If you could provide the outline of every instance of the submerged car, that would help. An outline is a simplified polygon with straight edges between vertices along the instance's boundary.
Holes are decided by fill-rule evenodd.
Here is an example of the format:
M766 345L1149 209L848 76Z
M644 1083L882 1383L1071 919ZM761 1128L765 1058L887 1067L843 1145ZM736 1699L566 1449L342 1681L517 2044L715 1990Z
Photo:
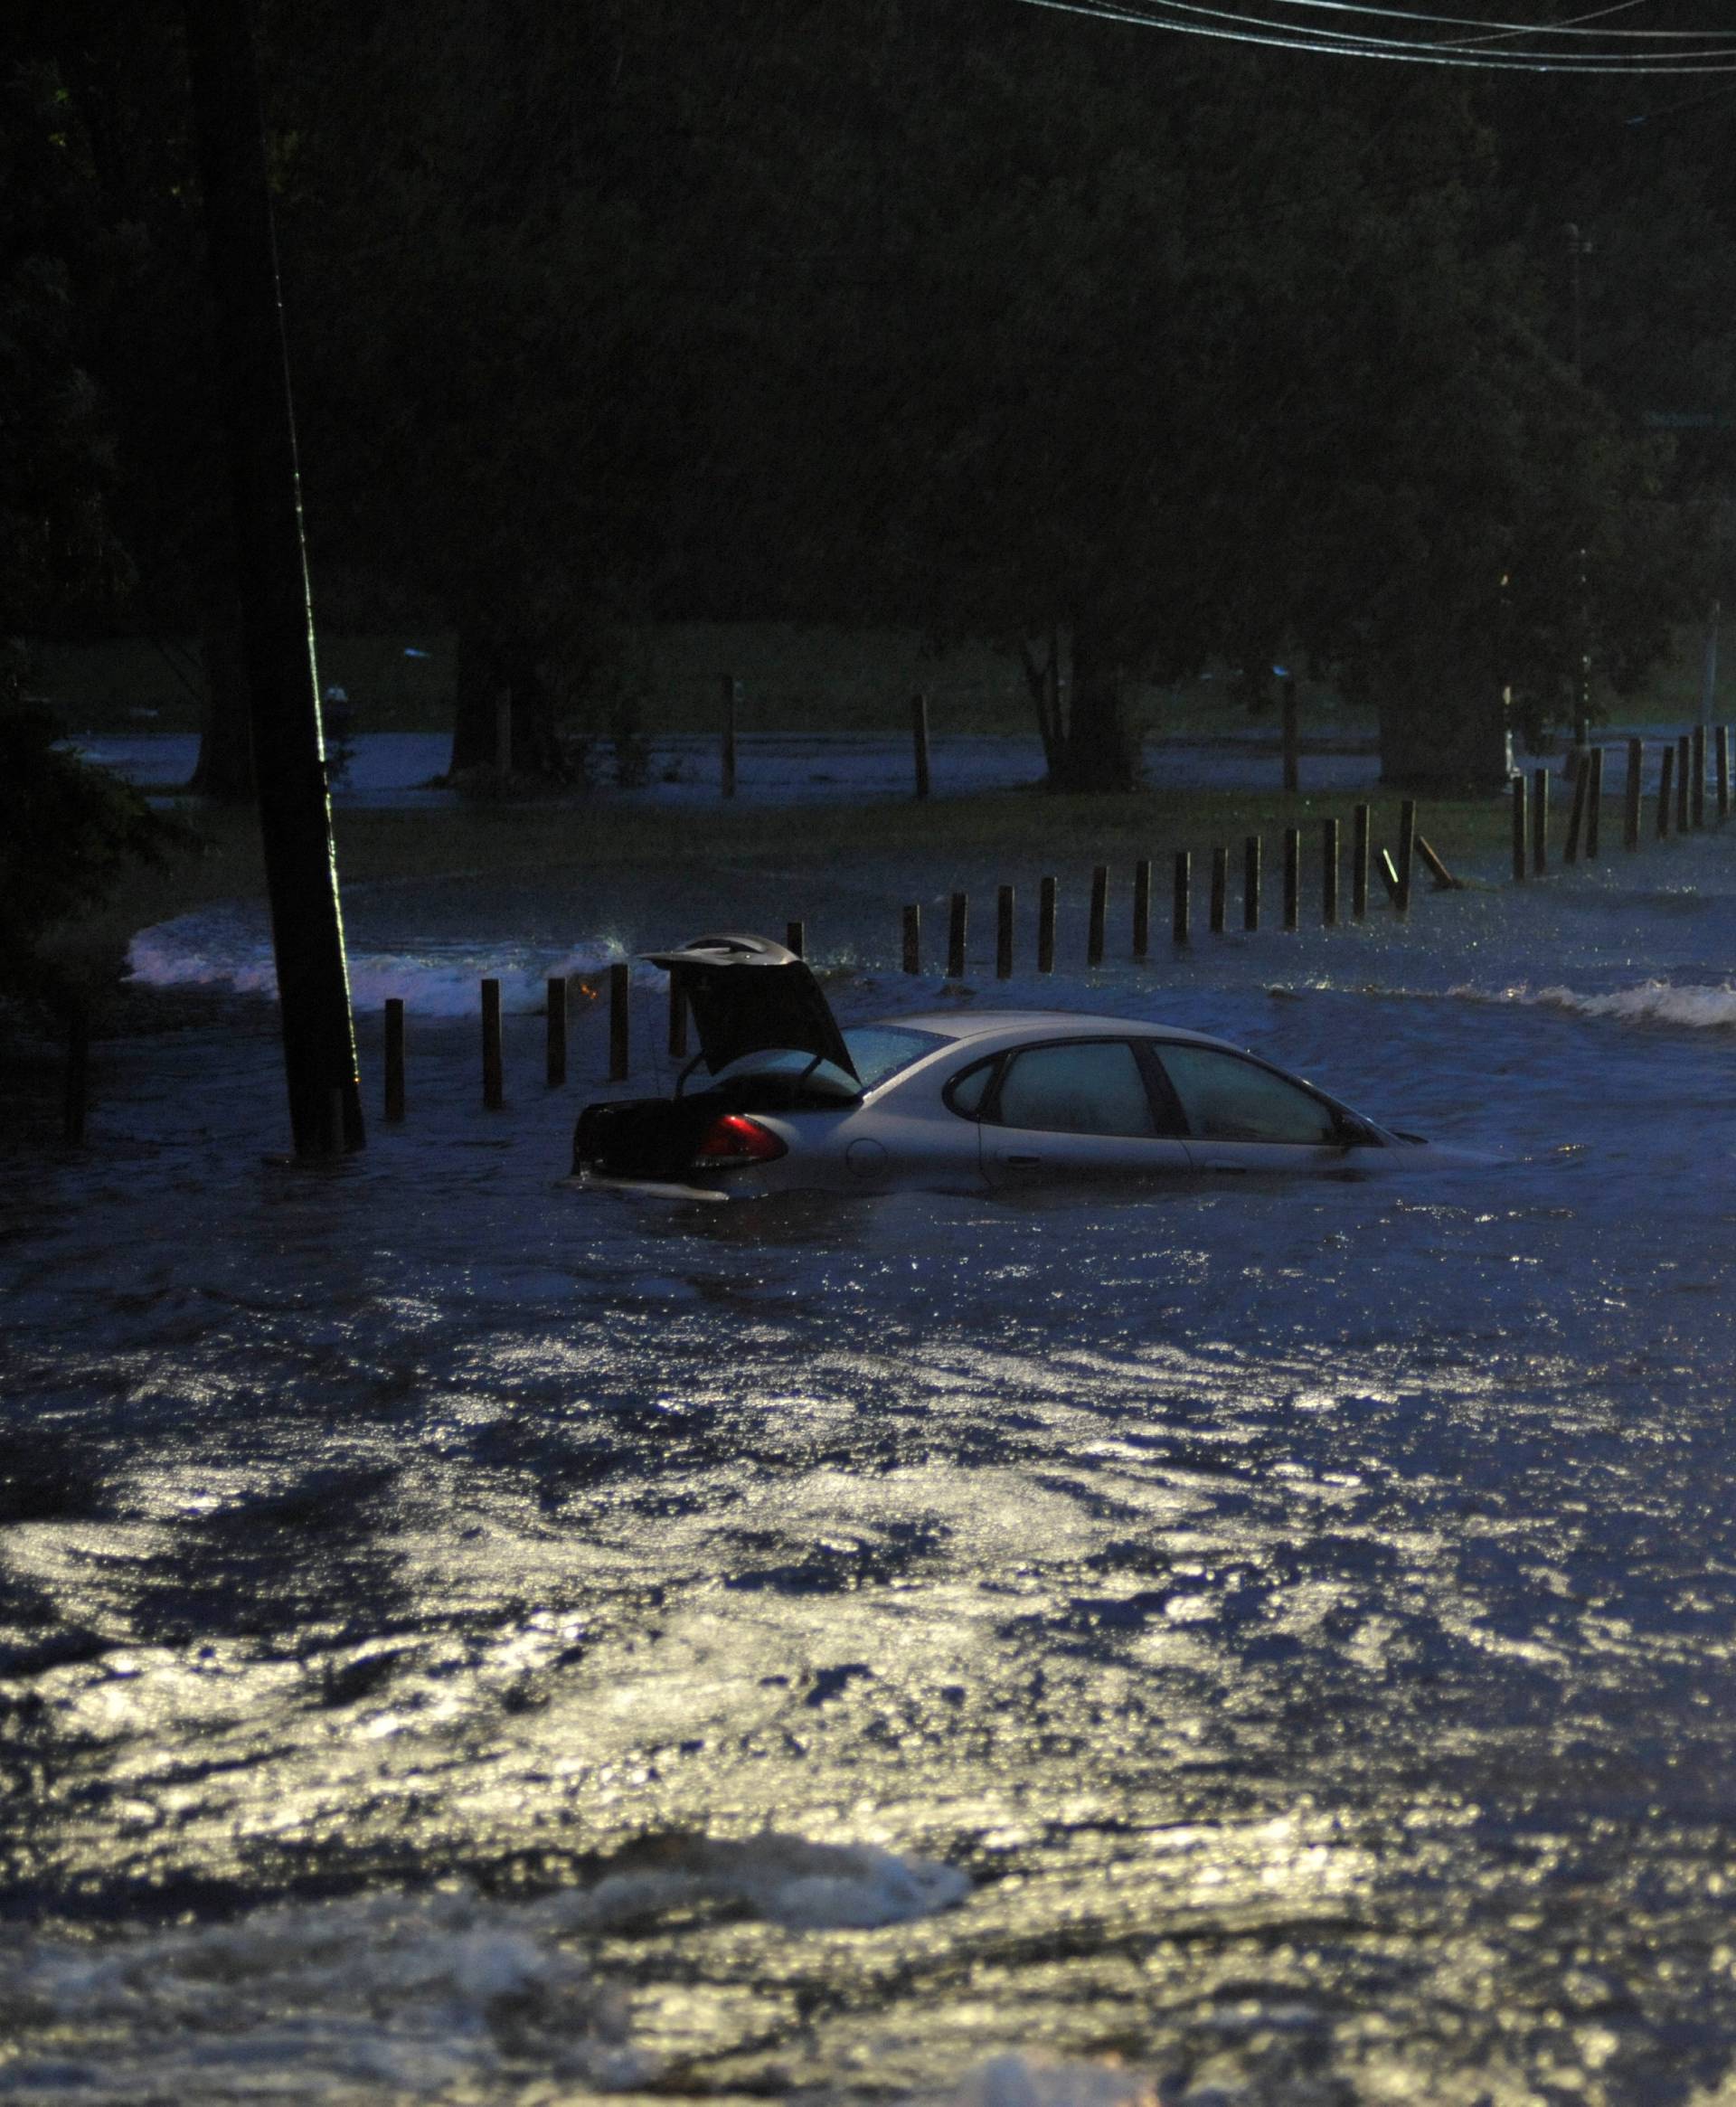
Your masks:
M705 936L648 961L666 968L692 1010L700 1046L669 1097L596 1101L580 1112L574 1135L572 1171L588 1184L711 1199L809 1188L861 1191L902 1186L971 1191L1086 1180L1401 1167L1466 1158L1357 1114L1317 1088L1228 1043L1174 1025L1052 1011L929 1012L841 1028L809 967L784 946L754 935Z

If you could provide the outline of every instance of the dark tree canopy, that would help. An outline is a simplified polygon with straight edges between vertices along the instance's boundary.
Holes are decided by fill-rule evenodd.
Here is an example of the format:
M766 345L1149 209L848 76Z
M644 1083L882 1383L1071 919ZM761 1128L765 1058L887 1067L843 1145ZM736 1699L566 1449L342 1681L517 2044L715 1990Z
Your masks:
M130 231L109 223L57 72L41 65L15 71L0 82L0 605L9 634L0 634L0 992L64 1007L76 990L42 946L53 925L107 897L134 859L156 857L176 836L128 786L60 750L61 725L27 694L29 660L21 638L110 609L130 584L129 568L110 525L116 452L107 404L86 364L106 306L137 262Z
M1487 710L1505 686L1533 725L1566 717L1588 645L1607 684L1631 684L1717 587L1704 557L1733 439L1674 440L1647 413L1730 405L1736 193L1698 119L1634 127L1626 87L1365 67L1210 45L990 0L634 0L265 1L272 153L316 593L348 625L438 618L459 632L458 767L493 761L495 701L512 699L516 762L533 774L561 770L561 722L609 706L618 638L634 624L678 617L894 620L1024 647L1057 780L1110 786L1134 770L1126 683L1298 657L1375 702L1395 748L1417 724ZM134 615L222 628L222 535L212 534L210 402L175 8L159 0L114 14L68 0L76 36L32 6L14 33L39 55L77 46L70 83L95 196L133 227L138 264L92 354L122 435L111 501L142 580ZM1566 222L1590 244L1571 298Z

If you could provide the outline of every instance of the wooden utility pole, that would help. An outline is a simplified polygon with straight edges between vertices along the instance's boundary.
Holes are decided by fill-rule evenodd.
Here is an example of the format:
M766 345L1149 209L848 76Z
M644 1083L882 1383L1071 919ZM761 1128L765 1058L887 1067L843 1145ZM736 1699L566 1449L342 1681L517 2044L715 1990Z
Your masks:
M301 1158L363 1147L364 1133L325 767L292 411L266 163L252 0L184 0L211 275L215 300L233 505L237 568L253 745L295 1154Z

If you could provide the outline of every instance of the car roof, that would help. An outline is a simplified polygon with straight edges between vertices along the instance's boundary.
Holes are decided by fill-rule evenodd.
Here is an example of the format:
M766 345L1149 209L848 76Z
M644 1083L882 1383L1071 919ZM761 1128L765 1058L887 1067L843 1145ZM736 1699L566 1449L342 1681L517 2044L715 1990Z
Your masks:
M1028 1036L1081 1037L1139 1035L1169 1038L1222 1047L1232 1044L1197 1031L1149 1019L1135 1019L1067 1011L1069 1010L995 1010L923 1012L865 1020L862 1028L901 1027L931 1033L960 1044L1014 1042Z

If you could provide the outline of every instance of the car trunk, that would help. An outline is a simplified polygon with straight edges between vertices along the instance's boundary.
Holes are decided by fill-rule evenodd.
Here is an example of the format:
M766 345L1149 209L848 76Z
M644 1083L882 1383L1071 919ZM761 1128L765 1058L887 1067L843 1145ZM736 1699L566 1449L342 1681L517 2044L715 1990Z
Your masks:
M670 952L650 954L650 962L666 968L698 1030L701 1063L712 1075L757 1054L799 1054L813 1064L807 1073L740 1073L686 1095L591 1104L581 1112L574 1135L573 1167L624 1177L669 1180L691 1176L701 1140L712 1121L724 1113L834 1109L853 1101L854 1063L821 987L797 955L769 939L734 934L703 938ZM835 1072L831 1081L808 1080L822 1062Z
M837 1111L854 1101L841 1096L836 1087L806 1088L804 1079L785 1074L748 1074L684 1096L595 1102L581 1110L574 1134L573 1170L590 1170L607 1176L658 1180L684 1179L693 1174L699 1144L714 1120L727 1113Z

